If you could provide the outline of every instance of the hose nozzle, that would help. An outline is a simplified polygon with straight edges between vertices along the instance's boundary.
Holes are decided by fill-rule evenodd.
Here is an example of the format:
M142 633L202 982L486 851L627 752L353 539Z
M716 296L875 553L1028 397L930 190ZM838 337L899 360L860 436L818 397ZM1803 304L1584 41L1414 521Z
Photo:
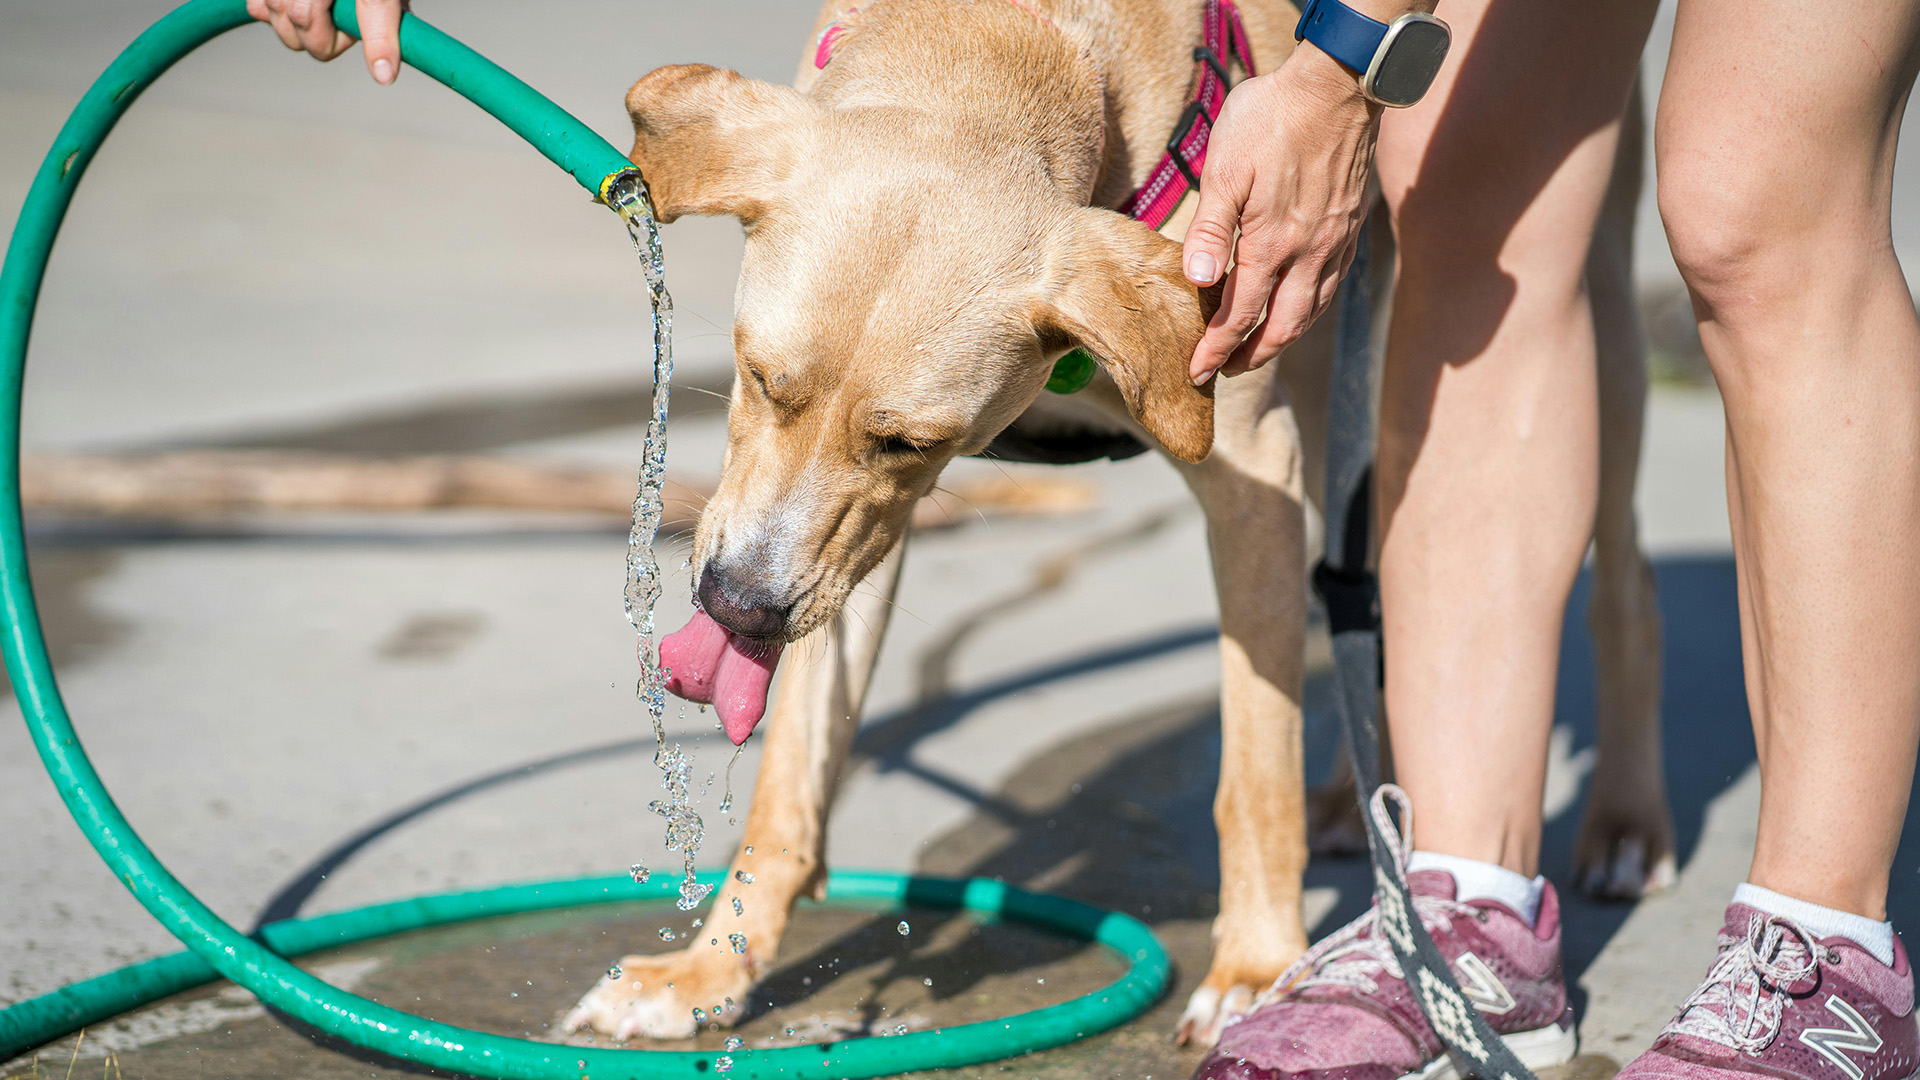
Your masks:
M652 218L652 206L644 178L637 168L627 168L608 174L600 183L598 193L600 200L624 218L631 219L640 213Z

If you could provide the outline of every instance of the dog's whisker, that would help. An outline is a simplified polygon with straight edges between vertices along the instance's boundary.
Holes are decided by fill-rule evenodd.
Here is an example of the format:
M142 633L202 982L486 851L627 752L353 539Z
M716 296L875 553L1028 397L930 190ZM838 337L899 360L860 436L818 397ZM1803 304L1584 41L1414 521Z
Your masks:
M680 392L704 394L722 401L730 401L730 396L703 387L693 386L679 387ZM706 414L693 414L697 416Z

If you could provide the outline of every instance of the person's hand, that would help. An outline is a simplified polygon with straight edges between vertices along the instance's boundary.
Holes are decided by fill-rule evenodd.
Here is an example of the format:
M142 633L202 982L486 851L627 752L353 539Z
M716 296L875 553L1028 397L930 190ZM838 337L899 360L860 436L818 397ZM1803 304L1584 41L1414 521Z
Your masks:
M247 12L257 20L269 23L287 48L307 52L322 61L331 60L346 51L356 39L338 29L331 18L331 0L247 0ZM399 28L405 0L357 0L356 11L364 37L364 55L370 73L380 84L392 84L400 69Z
M1190 361L1190 377L1199 385L1218 372L1231 376L1260 367L1300 337L1331 302L1354 251L1355 238L1366 211L1365 200L1380 110L1360 93L1355 76L1312 45L1303 43L1281 68L1234 87L1211 133L1196 216L1184 239L1184 268L1195 285L1211 285L1227 272L1221 304Z

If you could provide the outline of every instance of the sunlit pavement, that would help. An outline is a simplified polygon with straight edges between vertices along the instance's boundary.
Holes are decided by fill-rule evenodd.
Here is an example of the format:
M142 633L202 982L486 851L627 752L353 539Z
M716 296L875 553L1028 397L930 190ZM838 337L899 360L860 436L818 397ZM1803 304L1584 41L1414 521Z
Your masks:
M665 867L644 716L632 700L632 638L619 608L622 532L599 521L479 514L279 517L172 530L46 524L34 534L40 600L78 727L123 809L179 876L236 925L457 887L615 870L636 861ZM645 388L640 275L615 219L495 123L415 72L380 90L351 57L329 68L292 56L256 27L209 46L148 92L95 163L55 257L36 331L25 410L28 444L43 451L229 446L480 452L632 465L641 419L609 426L592 403ZM1209 810L1217 749L1217 658L1201 521L1169 468L1149 458L1074 470L1101 493L1098 509L1075 516L974 522L915 540L855 765L831 824L838 864L996 876L1126 909L1152 922L1180 963L1174 995L1123 1031L1019 1063L1019 1075L1185 1075L1194 1057L1166 1042L1185 992L1202 973L1217 871ZM1653 398L1639 506L1663 593L1669 779L1683 855L1679 888L1636 907L1570 902L1567 944L1587 1052L1623 1060L1644 1045L1706 967L1721 908L1746 868L1758 791L1744 709L1721 483L1719 406L1711 391L1665 386ZM844 914L803 915L751 1041L912 1027L1039 1006L1110 971L1102 955L1017 935L890 940ZM790 76L813 12L790 2L626 6L470 2L420 10L623 143L625 85L659 63L707 59L775 80ZM3 720L0 755L0 1004L176 947L100 864L61 808L18 722ZM539 1036L618 954L658 944L654 909L559 916L441 932L315 960L330 979L455 1021ZM309 1043L235 990L214 988L43 1050L44 1062L98 1069L111 1050L129 1076L359 1076L395 1070ZM0 10L0 203L10 215L61 120L92 75L168 4L12 2ZM738 230L730 221L686 221L666 234L684 382L724 387ZM1579 593L1569 620L1550 795L1547 870L1563 888L1592 745L1592 677ZM670 730L697 746L710 864L725 860L739 832L715 807L730 751L706 716L669 714ZM689 391L677 396L669 461L681 476L712 476L721 448L720 402ZM1309 911L1324 932L1365 904L1363 865L1329 860L1309 870ZM1641 278L1652 294L1673 284L1656 224L1642 221ZM1323 768L1335 736L1320 680L1308 693L1313 766ZM1895 872L1895 921L1920 919L1911 844ZM687 614L687 579L676 570L660 618L671 626ZM1035 578L1040 564L1070 551L1072 572L1056 585ZM733 770L736 788L750 789L758 739ZM1914 216L1903 198L1896 238L1904 247Z

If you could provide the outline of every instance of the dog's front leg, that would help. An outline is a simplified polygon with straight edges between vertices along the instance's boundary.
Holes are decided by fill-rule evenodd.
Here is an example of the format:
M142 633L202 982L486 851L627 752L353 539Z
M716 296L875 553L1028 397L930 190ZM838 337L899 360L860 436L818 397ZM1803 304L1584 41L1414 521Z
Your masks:
M694 943L680 953L622 958L619 977L603 979L565 1019L568 1031L590 1026L613 1037L686 1038L696 1033L698 1009L709 1021L729 1026L744 1018L750 990L772 966L793 905L802 895L820 896L825 885L825 828L887 621L905 545L904 540L855 592L837 617L790 648L768 719L760 726L766 739L741 847ZM744 941L744 951L735 951L735 934Z
M1221 881L1210 971L1190 998L1176 1032L1180 1041L1215 1042L1224 1023L1239 1013L1306 948L1300 885L1307 861L1300 696L1306 615L1304 494L1298 433L1272 372L1258 372L1225 382L1219 390L1215 451L1204 463L1183 470L1205 513L1220 611L1222 756L1214 813L1220 844Z
M1584 892L1604 898L1636 899L1671 886L1677 877L1673 831L1664 782L1661 737L1661 625L1653 573L1640 546L1634 504L1647 394L1646 347L1632 285L1632 239L1643 164L1644 112L1637 85L1623 124L1613 176L1586 267L1596 333L1599 385L1601 463L1589 624L1596 650L1598 755L1575 851L1577 881Z

